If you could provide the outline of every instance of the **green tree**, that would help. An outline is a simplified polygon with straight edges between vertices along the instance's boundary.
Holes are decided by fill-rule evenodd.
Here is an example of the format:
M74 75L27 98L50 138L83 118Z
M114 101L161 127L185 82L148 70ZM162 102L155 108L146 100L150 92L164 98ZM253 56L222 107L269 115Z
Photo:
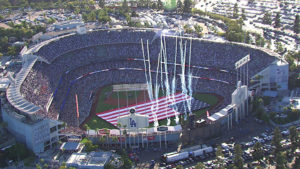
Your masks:
M294 21L294 28L293 26L294 33L299 34L300 32L300 18L299 14L297 14Z
M105 6L105 0L99 0L99 6L102 8L106 7Z
M132 11L131 16L132 17L139 17L139 15L135 12L137 11Z
M0 0L0 9L5 9L10 7L11 5L9 1L10 0Z
M107 10L105 8L104 10L100 10L98 14L98 22L101 22L106 23L111 21L111 19L109 15L108 14Z
M57 3L57 8L62 8L62 4L63 5L61 0L58 0Z
M224 159L224 154L222 152L222 147L221 146L217 146L217 150L215 154L217 159L217 164L219 168L223 168L224 166L223 167L224 161L223 157Z
M36 164L36 169L42 169L42 167L38 164Z
M276 156L282 149L282 146L280 142L281 142L282 138L282 135L278 127L277 127L274 129L273 136L271 144L274 146L275 146L274 152Z
M129 12L129 8L127 0L123 0L122 6L122 10L126 13Z
M99 128L95 128L96 136L98 137Z
M205 169L206 168L204 164L202 162L198 162L195 167L195 169Z
M101 144L105 144L103 143L107 140L103 137L105 136L100 136L99 141Z
M104 169L114 169L115 168L111 163L107 163L104 167Z
M88 133L90 132L88 132L90 129L90 127L86 124L83 126L84 128L87 132Z
M259 46L264 47L266 42L265 40L261 35L257 34L256 37L255 42L256 46Z
M42 157L40 160L40 163L44 163L44 159Z
M152 3L152 9L157 9L157 4L156 3Z
M196 33L200 38L202 35L202 33L203 29L200 25L196 24L195 26L194 24L194 28Z
M295 126L291 126L289 129L289 134L290 132L289 137L290 138L292 145L292 152L293 152L295 151L297 147L299 147L300 140L299 139L299 134L296 127Z
M271 25L272 23L271 14L267 12L266 12L263 17L262 19L262 23L264 24Z
M162 10L164 8L163 5L163 4L161 0L158 0L157 2L157 6L158 10Z
M126 169L130 169L132 167L133 163L128 157L127 155L122 157L123 159L124 165L122 166Z
M66 162L62 162L61 167L60 165L59 169L67 169Z
M22 160L28 157L33 156L33 153L27 149L27 148L24 144L16 143L15 145L5 150L5 153L8 159L10 159L16 161Z
M226 25L227 25L227 29L225 34L225 38L230 41L239 42L243 42L244 40L245 33L243 32L242 27L243 26L239 25L236 21L231 21L233 20L229 21Z
M96 12L95 11L91 11L87 16L87 21L96 21Z
M191 12L192 4L191 0L184 0L184 4L183 11L185 13L190 13Z
M264 156L264 154L261 143L257 142L253 147L253 150L252 155L254 160L261 160Z
M233 18L238 18L239 14L238 16L238 5L239 4L235 3L233 11Z
M177 12L179 13L183 12L183 5L181 0L178 0L177 3Z
M241 16L243 20L247 20L246 19L245 9L242 9L242 15Z
M280 53L284 51L283 44L282 46L281 42L276 41L275 44L276 48L276 52Z
M45 163L43 166L44 169L47 169L49 167L48 164Z
M109 130L106 128L104 128L104 130L106 137L106 141L108 148L109 146L110 145L108 139L109 141Z
M82 142L85 146L85 148L87 152L95 151L98 147L98 145L94 145L91 140L90 140L87 138Z
M281 23L280 18L281 16L279 12L276 14L275 20L275 24L274 27L277 28L281 27Z
M242 156L243 152L241 146L242 145L236 144L235 143L234 150L234 166L238 168L238 169L242 169L244 164L244 162Z
M286 169L287 168L286 165L287 161L286 158L286 154L283 152L279 152L278 154L277 152L276 159L276 169Z
M185 168L181 165L177 165L176 168L177 169L183 169Z

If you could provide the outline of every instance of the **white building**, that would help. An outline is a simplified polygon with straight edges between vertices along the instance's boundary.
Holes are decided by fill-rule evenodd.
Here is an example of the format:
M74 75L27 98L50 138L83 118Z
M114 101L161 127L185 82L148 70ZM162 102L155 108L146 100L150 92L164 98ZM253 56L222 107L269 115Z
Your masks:
M8 104L3 104L1 107L3 121L7 122L7 128L16 138L16 140L26 144L27 147L37 154L46 150L56 145L59 140L59 132L62 128L62 123L60 122L48 119L33 119L28 116L22 115L19 111L15 110Z

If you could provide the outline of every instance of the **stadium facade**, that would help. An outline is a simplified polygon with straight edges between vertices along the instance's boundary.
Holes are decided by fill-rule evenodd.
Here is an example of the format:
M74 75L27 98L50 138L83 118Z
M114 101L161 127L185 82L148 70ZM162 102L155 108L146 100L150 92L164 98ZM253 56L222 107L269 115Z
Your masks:
M23 142L36 153L42 152L56 143L59 139L62 122L66 122L68 126L79 126L89 115L93 98L89 98L91 91L95 91L100 87L107 85L116 84L145 83L144 64L140 60L142 55L141 46L141 38L143 43L149 42L150 50L150 58L156 61L160 45L160 38L155 38L160 31L149 29L138 30L134 29L122 29L120 30L96 30L81 34L72 33L51 39L40 43L27 49L22 50L23 66L21 70L15 77L6 93L7 102L3 100L2 113L3 118L8 124L8 128L19 140ZM224 98L223 102L211 112L212 121L220 120L225 125L231 124L231 106L235 104L235 121L239 121L242 117L246 116L245 104L248 100L247 96L243 102L238 102L236 98L241 96L237 93L250 89L254 93L263 90L286 90L288 85L288 63L281 59L279 55L268 50L244 44L203 40L195 38L170 36L166 36L168 47L168 60L174 63L174 45L180 40L192 42L191 50L192 56L191 61L194 74L193 83L193 91L218 94ZM248 76L243 78L236 78L240 75L235 69L234 64L246 55L250 55L250 60L247 66ZM79 105L79 114L76 116L75 95L78 95ZM246 85L249 79L250 83ZM223 113L223 116L218 116Z

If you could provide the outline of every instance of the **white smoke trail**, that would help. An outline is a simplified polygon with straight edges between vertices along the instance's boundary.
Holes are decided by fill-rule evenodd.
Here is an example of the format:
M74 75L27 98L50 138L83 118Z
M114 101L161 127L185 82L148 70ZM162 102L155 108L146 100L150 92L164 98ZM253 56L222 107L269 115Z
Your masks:
M182 41L181 39L180 46L181 62L181 66L182 70L181 75L181 83L182 93L187 94L186 84L185 79L185 70L186 54L186 49L187 43L185 40L184 50L183 47ZM185 121L187 117L186 114L187 116L186 111L186 107L185 102L183 102L185 117L184 115L184 119Z
M143 40L141 39L142 53L144 62L145 72L145 76L148 90L147 90L149 98L151 99L151 91L149 87L150 87L150 86L147 73L147 67L146 62L147 60L145 58L144 47Z
M188 94L191 98L192 96L192 80L191 65L191 53L192 41L190 38L190 44L189 59L189 64L188 71L189 69L188 76L188 86L189 92ZM191 105L191 101L193 100L189 99L187 101L187 105L189 112L189 114L192 114Z
M177 59L177 37L176 35L176 39L175 44L176 42L175 49L175 57L174 61L175 59L174 64L174 73L172 83L172 100L173 104L175 102L175 98L176 88L177 87L176 82L176 75ZM177 107L175 103L173 108L175 111L175 123L178 124L179 122L178 112L178 108Z
M147 39L147 49L148 61L148 65L149 71L148 69L149 76L149 80L148 91L150 100L153 100L153 88L152 83L151 70L150 57L149 48L149 44Z
M165 36L164 37L163 42L163 46L162 44L164 51L163 49L163 54L162 56L164 57L164 61L165 75L165 82L166 92L167 102L171 101L170 100L170 87L168 75L168 71L167 64L168 64L167 53L166 45ZM171 119L167 118L167 125L170 125L170 120Z

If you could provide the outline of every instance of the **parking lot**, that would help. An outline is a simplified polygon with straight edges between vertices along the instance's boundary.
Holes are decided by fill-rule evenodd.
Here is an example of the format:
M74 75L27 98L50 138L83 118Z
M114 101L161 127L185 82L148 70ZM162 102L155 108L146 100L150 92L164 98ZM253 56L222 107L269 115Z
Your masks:
M261 166L265 166L269 165L265 161L253 162L252 153L252 148L255 143L259 142L263 145L263 149L266 157L271 154L272 150L271 142L272 138L273 127L267 124L256 121L254 118L250 117L245 120L243 120L240 124L235 126L232 130L228 131L224 131L221 136L217 138L206 140L202 144L210 145L216 148L217 144L222 146L224 157L224 164L228 166L233 163L233 148L235 143L241 144L243 151L243 158L245 163L250 163L254 166L260 164ZM178 165L182 165L186 168L193 168L198 162L202 162L208 168L212 168L216 167L216 163L215 152L211 153L207 153L203 155L195 157L191 157L186 159L180 160L173 163L167 164L160 159L161 155L174 149L174 147L171 149L170 147L169 151L156 149L156 151L144 151L139 154L140 158L140 162L136 166L136 168L147 168L151 166L151 160L154 159L155 160L155 164L154 168L173 168ZM291 144L288 138L289 132L287 128L281 131L283 136L282 144L284 148L289 148Z

